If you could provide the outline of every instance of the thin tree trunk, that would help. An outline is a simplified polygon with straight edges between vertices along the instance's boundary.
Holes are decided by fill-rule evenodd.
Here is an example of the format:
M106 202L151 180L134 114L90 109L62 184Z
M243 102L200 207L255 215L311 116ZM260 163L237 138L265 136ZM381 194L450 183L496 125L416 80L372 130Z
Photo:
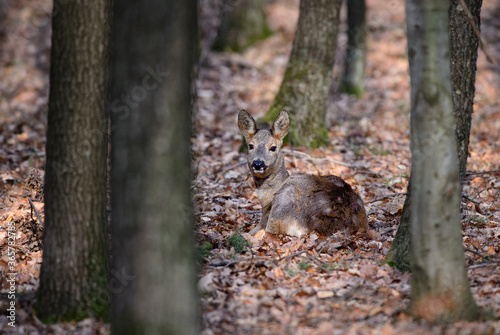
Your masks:
M264 117L265 122L272 122L281 110L286 109L291 115L292 121L290 131L291 141L296 145L317 146L325 143L326 134L325 121L329 92L332 82L332 72L337 44L338 23L341 0L301 0L300 5L300 12L294 41L287 68L279 91L272 105Z
M458 163L451 91L449 57L448 12L449 2L444 0L407 0L406 4L407 30L411 85L411 128L412 178L411 191L413 198L411 202L410 216L412 287L412 311L415 316L438 321L454 322L460 319L472 320L478 318L478 311L470 291L464 259L460 219L461 187ZM429 308L430 304L439 307Z
M450 2L449 15L449 32L451 41L450 46L451 72L452 92L455 120L455 128L457 140L457 149L461 179L463 183L465 176L467 160L469 153L468 149L475 91L475 79L479 40L473 29L473 24L479 32L480 20L480 11L483 0L464 0L473 17L474 23L469 18L465 10L461 5L460 0L454 0Z
M53 23L48 126L46 149L47 156L45 182L45 229L43 261L36 309L38 318L45 322L68 320L79 320L93 315L107 318L109 311L109 303L107 267L108 263L107 246L108 230L106 210L107 152L107 76L110 2L106 0L69 2L58 8L53 17Z
M110 100L112 120L112 188L113 274L121 276L112 279L113 300L112 317L112 333L118 334L194 334L198 332L198 302L194 261L193 221L190 191L191 173L190 145L191 127L191 104L190 87L196 37L196 1L155 0L127 1L114 2L113 43Z
M363 93L365 89L366 48L366 37L367 33L366 22L366 7L365 0L349 0L347 1L348 38L348 42L345 59L345 68L342 80L341 90L346 93L360 97Z

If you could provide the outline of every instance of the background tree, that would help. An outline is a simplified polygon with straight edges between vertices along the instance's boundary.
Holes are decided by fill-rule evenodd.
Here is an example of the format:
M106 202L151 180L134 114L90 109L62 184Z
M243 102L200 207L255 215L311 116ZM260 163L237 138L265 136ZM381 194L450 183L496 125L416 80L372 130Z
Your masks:
M115 273L122 274L122 281L113 282L112 329L113 334L195 334L198 329L198 302L194 261L193 223L190 191L191 171L190 166L191 103L190 88L196 38L196 1L156 0L118 1L114 3L113 39L110 88L112 127L112 200L113 264Z
M38 318L46 322L62 320L78 320L93 315L106 318L109 310L109 302L107 290L107 240L108 236L106 208L107 152L107 108L106 104L110 1L106 0L90 1L67 2L64 6L58 6L53 19L49 106L46 151L45 198L45 229L43 261L36 309Z
M366 48L366 39L367 35L366 20L366 7L365 0L348 0L347 2L348 41L344 64L345 67L341 85L341 91L360 97L365 89Z
M461 185L457 154L450 80L448 18L449 1L407 0L406 5L407 30L411 85L411 126L412 178L411 191L413 198L411 203L410 224L411 231L412 309L414 315L432 320L439 320L451 322L461 319L474 319L478 317L478 311L470 291L464 259L460 221ZM433 304L440 307L429 308Z
M285 74L278 93L272 105L264 117L264 121L271 123L282 109L286 109L291 115L292 121L290 131L291 141L296 145L317 146L323 144L327 133L325 122L329 91L332 83L332 72L337 44L337 38L340 6L341 0L301 0L300 5L300 11L293 45Z
M450 50L452 91L453 105L455 120L455 129L457 140L457 151L458 155L461 180L464 181L469 150L469 141L475 91L475 81L478 52L479 39L476 33L480 30L480 12L482 4L482 0L463 0L468 8L463 8L460 0L451 0L449 10L449 22Z
M242 51L257 41L267 37L272 33L267 21L266 4L266 0L222 0L220 11L220 23L216 39L213 44L212 48L216 50L223 50L227 48L237 52Z
M479 39L474 30L474 26L479 32L480 22L480 11L482 0L465 0L468 9L461 8L460 0L450 1L449 13L450 66L453 104L457 145L458 162L461 179L463 182L467 161L471 119L473 111L473 102L475 90L475 76ZM385 261L403 271L410 271L410 235L409 228L412 197L411 192L412 177L410 180L398 231L387 255ZM472 22L467 13L469 9L473 17Z

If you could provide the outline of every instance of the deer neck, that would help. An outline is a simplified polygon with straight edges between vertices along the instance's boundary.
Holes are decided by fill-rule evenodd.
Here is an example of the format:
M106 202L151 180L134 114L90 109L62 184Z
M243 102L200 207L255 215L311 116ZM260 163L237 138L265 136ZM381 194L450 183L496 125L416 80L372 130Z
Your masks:
M255 183L257 195L263 209L264 210L270 207L275 194L281 187L285 181L289 176L289 174L284 164L284 159L282 155L276 165L276 169L268 176L264 178L258 178L254 176L253 177Z

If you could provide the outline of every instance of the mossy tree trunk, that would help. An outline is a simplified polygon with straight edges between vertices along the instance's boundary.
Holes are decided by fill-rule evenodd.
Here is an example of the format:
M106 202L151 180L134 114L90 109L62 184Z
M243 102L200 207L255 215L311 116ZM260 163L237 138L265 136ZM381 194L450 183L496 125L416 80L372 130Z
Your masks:
M290 140L294 145L317 146L325 143L327 132L325 125L325 121L329 92L332 82L332 72L337 44L337 38L340 6L341 0L301 0L300 5L300 12L295 36L292 49L285 74L278 93L272 105L262 120L271 123L283 108L291 114Z
M220 11L220 23L217 36L212 46L213 50L223 50L227 49L238 52L242 51L257 41L264 39L271 35L271 29L267 21L266 4L266 0L222 0Z
M196 1L157 0L115 1L112 44L110 95L112 130L112 197L113 273L121 277L112 279L112 334L196 334L198 330L198 302L194 256L193 222L190 189L191 175L190 141L191 135L191 80L196 44Z
M460 219L461 185L458 162L456 138L454 126L453 104L451 94L448 22L449 2L445 0L407 0L406 5L407 30L411 85L411 153L412 173L410 219L412 287L412 312L414 316L424 318L430 321L454 322L461 319L473 320L478 317L478 309L471 295L464 258ZM441 308L429 308L429 304L439 304Z
M410 177L410 181L407 188L407 192L398 229L395 237L386 256L385 261L388 264L392 267L394 267L403 272L411 271L410 264L410 255L411 239L409 226L411 217L410 216L412 196L411 195L411 175Z
M363 93L365 89L366 48L367 31L366 24L366 7L365 0L349 0L347 1L348 38L348 42L344 64L345 67L341 85L341 90L346 93L360 97Z
M52 21L52 43L48 124L46 151L47 156L45 182L45 228L43 260L36 309L37 317L45 322L78 320L92 316L107 318L109 313L108 272L108 229L106 209L107 195L107 137L108 133L107 110L107 77L110 10L110 0L89 1L69 2L57 8Z
M475 78L478 47L478 38L465 11L461 6L459 0L450 2L449 13L450 63L452 92L458 160L459 169L462 182L464 178L467 160L471 118L473 110L473 102L475 91ZM410 220L411 186L412 182L410 177L407 194L399 227L395 238L386 257L386 262L402 271L410 271L410 237L409 226ZM476 27L479 31L481 0L466 0L467 5L474 17Z

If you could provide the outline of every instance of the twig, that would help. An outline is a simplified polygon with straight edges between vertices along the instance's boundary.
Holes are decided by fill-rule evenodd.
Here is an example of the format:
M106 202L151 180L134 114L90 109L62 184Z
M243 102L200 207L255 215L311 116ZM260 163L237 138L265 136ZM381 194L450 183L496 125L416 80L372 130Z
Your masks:
M365 203L372 203L380 201L393 197L401 195L406 195L407 192L400 192L398 193L393 193L374 199L373 199L369 201L365 201Z
M481 171L470 171L466 173L466 176L478 175L494 173L500 173L500 169L496 169L498 170Z
M468 269L472 269L484 267L495 266L500 266L500 262L494 262L490 263L484 263L472 265L468 267Z
M471 249L465 248L465 251L470 252L484 259L488 259L489 257L482 254L476 251Z
M372 175L378 178L382 178L384 177L380 174L376 172L371 171L357 170L359 171L355 171L354 175L359 174L357 173L362 174L367 174Z
M277 258L258 256L254 256L252 251L251 258L244 258L237 261L229 261L223 260L217 263L212 263L208 265L215 267L233 267L239 263L249 262L257 266L265 266L265 262L267 261L271 262L275 264L281 261L290 259L301 255L308 252L309 251L305 250L286 256ZM262 261L260 262L253 263L256 261Z
M42 227L44 227L44 224L40 217L40 216L33 202L29 197L28 200L31 206L32 210L34 210L35 213Z
M472 202L478 205L481 204L481 201L478 200L473 198L464 192L462 192L462 197L463 197Z
M308 252L307 253L308 258L312 261L324 272L328 272L328 270L325 266L323 262L322 262L314 256Z
M292 259L292 258L302 255L303 253L307 253L309 251L305 250L303 250L298 252L287 256L281 257L276 260L278 262L284 260Z
M204 214L211 213L218 215L220 215L226 213L223 211L203 211L201 212L197 212L193 214L196 215L200 215ZM261 213L261 210L248 210L244 211L237 211L241 214L257 214Z
M481 38L479 30L477 29L475 20L464 0L459 0L469 19L474 32L478 39L480 48L484 53L488 62L495 65L495 63L488 53L487 52L484 47L484 44Z

